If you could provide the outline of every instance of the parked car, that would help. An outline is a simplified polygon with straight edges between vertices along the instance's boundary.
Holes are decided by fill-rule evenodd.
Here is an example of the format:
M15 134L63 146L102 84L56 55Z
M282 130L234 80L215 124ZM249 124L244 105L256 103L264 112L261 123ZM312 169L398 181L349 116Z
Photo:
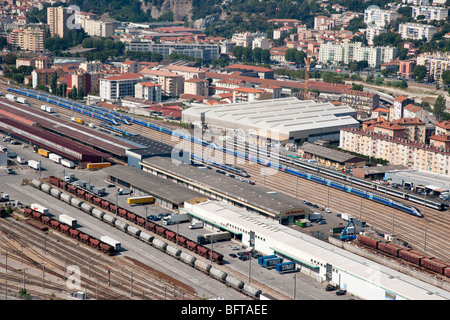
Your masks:
M329 284L327 285L325 290L328 291L333 291L338 289L338 286L333 285Z
M235 258L237 257L237 255L233 253L230 253L229 256Z
M345 295L346 294L346 290L338 290L337 292L336 290L336 295L340 295L338 296Z

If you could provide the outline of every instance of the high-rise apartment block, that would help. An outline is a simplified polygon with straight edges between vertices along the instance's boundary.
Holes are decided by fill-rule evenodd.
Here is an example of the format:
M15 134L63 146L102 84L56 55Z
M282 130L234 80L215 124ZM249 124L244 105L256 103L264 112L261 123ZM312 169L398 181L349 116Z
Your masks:
M56 35L63 38L69 29L67 23L69 18L71 14L69 12L67 8L61 6L59 7L47 7L47 22L50 28L50 32L52 37Z

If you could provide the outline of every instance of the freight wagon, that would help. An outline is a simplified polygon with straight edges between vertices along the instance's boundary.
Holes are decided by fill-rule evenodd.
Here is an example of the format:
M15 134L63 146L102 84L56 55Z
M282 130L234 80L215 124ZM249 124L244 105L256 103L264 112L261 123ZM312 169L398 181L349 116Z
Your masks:
M115 240L110 237L106 236L101 236L100 240L105 243L110 245L113 246L116 251L119 251L121 248L121 243L119 241Z

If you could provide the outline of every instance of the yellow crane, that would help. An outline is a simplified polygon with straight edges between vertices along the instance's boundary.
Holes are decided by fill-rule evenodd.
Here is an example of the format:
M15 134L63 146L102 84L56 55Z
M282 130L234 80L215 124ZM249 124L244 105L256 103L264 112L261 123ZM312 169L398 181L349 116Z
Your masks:
M309 98L309 73L310 63L310 59L309 57L305 57L304 60L306 65L305 74L305 79L304 96L304 100L310 99Z

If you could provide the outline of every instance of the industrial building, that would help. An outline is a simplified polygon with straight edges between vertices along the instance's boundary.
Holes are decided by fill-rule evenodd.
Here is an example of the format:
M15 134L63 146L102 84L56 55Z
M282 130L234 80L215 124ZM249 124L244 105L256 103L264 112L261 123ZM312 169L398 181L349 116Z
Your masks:
M276 255L283 258L285 262L290 261L295 263L300 272L310 275L321 282L326 281L337 285L351 294L366 300L450 300L450 293L444 290L387 267L383 265L329 243L305 234L286 226L281 225L277 222L221 201L206 200L186 202L180 212L190 214L197 220L203 221L215 230L229 231L247 247L252 248L265 255Z
M156 203L164 207L175 210L179 208L183 207L185 201L198 197L204 196L200 193L152 174L133 167L127 166L117 165L100 170L107 175L106 176L107 180L112 182L119 186L126 188L130 188L135 196L139 196L150 195L154 197Z
M105 159L109 158L109 155L85 146L76 142L64 138L55 134L47 132L42 129L28 126L7 118L0 118L0 131L8 134L15 139L30 144L39 148L44 148L50 152L57 154L72 161L78 166L83 167L88 163L93 163L104 162Z
M145 159L151 157L157 156L162 157L171 157L172 155L173 146L144 136L138 135L126 137L126 140L136 145L138 147L126 150L127 160L128 166L132 166L137 168L142 169L140 162Z
M29 126L35 126L46 131L79 143L93 149L109 155L120 160L126 161L126 149L135 148L135 145L118 139L110 135L98 131L87 126L72 122L53 116L46 112L33 109L25 105L17 103L4 99L0 99L0 113L1 117L11 119L19 123ZM78 115L78 117L88 123L90 117L87 115ZM58 113L58 106L56 110Z
M437 195L444 192L448 192L450 189L450 182L447 176L440 174L425 171L421 170L409 170L405 169L400 171L392 171L386 172L385 178L392 183L396 183L400 185L406 186L415 187L421 186L424 191Z
M301 100L292 97L286 98L230 104L212 107L192 103L191 107L183 111L182 118L183 122L231 130L246 131L255 136L280 141L300 142L300 140L305 139L311 142L318 139L339 139L339 132L341 128L359 128L359 123L356 119L356 110L347 106L336 106L330 103L320 103L310 100Z
M273 219L283 224L292 224L296 220L305 218L311 211L308 207L299 200L284 194L278 193L265 186L254 185L229 177L217 172L213 169L200 168L187 164L174 162L172 158L162 157L152 157L143 160L141 163L143 170L176 183L193 190L211 199L222 200L247 210Z

